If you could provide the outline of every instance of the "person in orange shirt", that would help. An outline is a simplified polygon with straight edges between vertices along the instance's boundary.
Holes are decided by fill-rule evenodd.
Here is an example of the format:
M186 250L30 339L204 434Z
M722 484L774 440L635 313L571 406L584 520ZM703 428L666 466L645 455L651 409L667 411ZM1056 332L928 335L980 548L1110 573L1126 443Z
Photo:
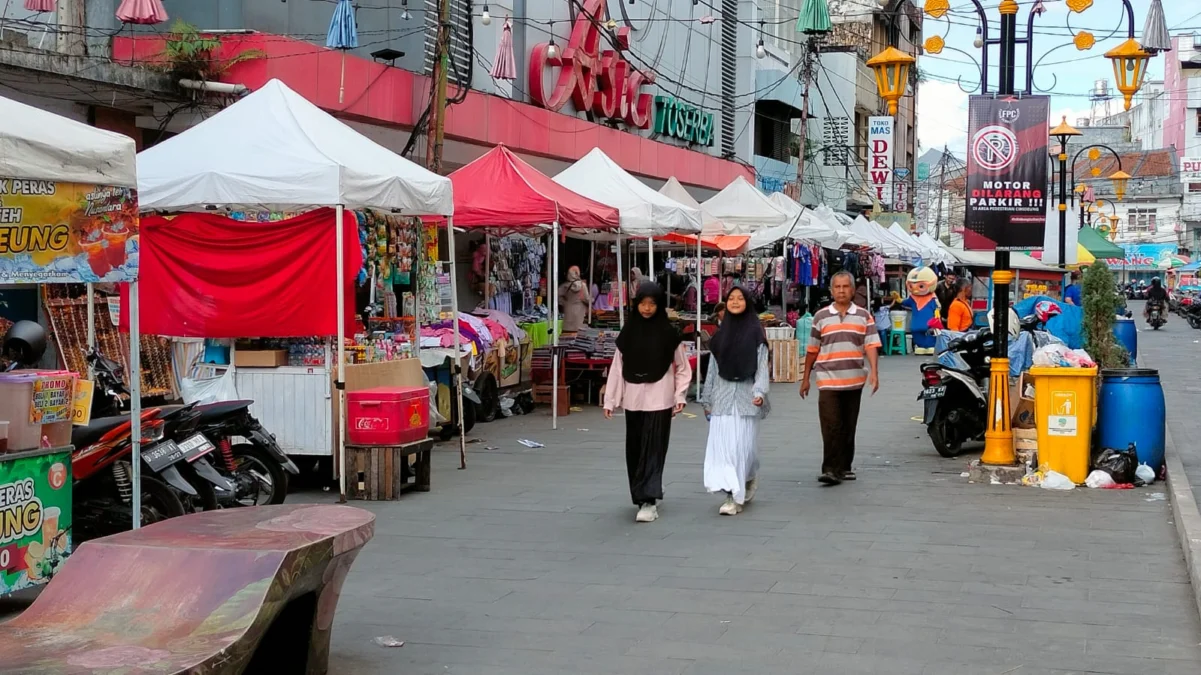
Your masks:
M974 322L974 313L971 306L972 290L970 281L966 279L958 279L954 285L955 294L947 313L947 330L962 332L969 330Z

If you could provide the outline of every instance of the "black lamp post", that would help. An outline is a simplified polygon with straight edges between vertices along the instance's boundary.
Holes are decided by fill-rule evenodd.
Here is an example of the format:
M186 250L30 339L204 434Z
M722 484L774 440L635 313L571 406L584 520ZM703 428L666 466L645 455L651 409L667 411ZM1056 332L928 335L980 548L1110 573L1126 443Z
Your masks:
M1068 202L1067 144L1070 139L1082 135L1080 131L1070 126L1064 116L1060 124L1050 131L1049 135L1060 142L1060 149L1058 154L1059 174L1058 216L1059 220L1058 239L1058 266L1063 269L1066 265L1066 217Z

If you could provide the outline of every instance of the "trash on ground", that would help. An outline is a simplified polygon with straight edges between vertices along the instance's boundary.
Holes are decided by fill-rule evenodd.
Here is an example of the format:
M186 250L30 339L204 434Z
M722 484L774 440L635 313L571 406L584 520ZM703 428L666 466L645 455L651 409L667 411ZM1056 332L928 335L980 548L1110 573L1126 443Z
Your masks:
M471 438L466 441L467 444L472 444L479 443L483 441L483 439L479 438Z
M1165 493L1152 493L1144 500L1147 502L1166 501L1166 497Z
M583 428L577 428L577 431L580 432L589 432L590 430L591 429Z
M1100 470L1093 470L1087 477L1085 481L1085 485L1090 488L1105 488L1117 485L1110 473Z
M1135 471L1136 476L1148 485L1152 484L1156 478L1155 471L1148 465L1144 463L1138 466Z
M965 471L966 472L961 473L959 477L966 478L970 477L970 473Z
M373 639L374 643L382 647L389 648L396 648L403 647L405 643L393 636L380 636Z
M1056 490L1072 490L1077 486L1067 476L1052 470L1045 472L1040 485L1043 489Z
M499 448L495 446L485 446L483 449L486 451L499 450Z
M528 448L544 448L545 445L531 440L525 439L519 439L518 443Z
M584 410L580 407L573 406L569 408L570 412L581 412Z
M1130 483L1139 484L1136 472L1138 465L1136 446L1132 442L1126 450L1120 450L1109 448L1104 448L1093 463L1093 468L1104 471L1112 477L1115 483Z

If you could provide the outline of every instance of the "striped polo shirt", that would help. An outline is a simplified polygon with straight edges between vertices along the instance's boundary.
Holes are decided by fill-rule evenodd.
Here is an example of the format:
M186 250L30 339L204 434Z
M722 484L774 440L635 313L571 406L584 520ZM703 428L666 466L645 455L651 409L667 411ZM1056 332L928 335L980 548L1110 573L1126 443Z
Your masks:
M866 384L868 372L865 366L865 350L882 346L872 315L862 307L852 304L845 314L839 314L832 304L814 314L807 352L817 354L814 370L816 374L818 388L824 390L847 390L860 389Z

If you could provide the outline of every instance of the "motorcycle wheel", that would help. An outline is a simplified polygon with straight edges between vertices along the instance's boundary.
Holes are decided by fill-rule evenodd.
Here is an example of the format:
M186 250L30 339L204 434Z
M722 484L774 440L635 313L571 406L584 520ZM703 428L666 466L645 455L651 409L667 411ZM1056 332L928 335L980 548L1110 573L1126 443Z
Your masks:
M143 526L166 520L170 518L181 516L185 514L185 507L173 489L164 482L150 476L142 476L141 481L142 496L141 501L141 525Z
M283 466L269 452L250 443L240 443L232 446L235 468L233 472L233 481L236 487L240 485L243 478L247 478L255 484L267 488L262 492L256 492L253 503L247 503L241 499L235 500L239 506L276 505L284 503L288 489L288 476ZM255 472L271 481L269 486L263 486L260 480L251 472Z
M190 463L181 462L176 465L184 479L198 492L195 497L188 495L179 495L180 501L183 505L186 513L193 513L217 510L219 507L214 486L210 482L199 475Z
M957 456L960 448L960 443L949 442L946 427L948 423L944 417L940 415L935 420L927 426L928 434L938 454L945 458L953 458Z

